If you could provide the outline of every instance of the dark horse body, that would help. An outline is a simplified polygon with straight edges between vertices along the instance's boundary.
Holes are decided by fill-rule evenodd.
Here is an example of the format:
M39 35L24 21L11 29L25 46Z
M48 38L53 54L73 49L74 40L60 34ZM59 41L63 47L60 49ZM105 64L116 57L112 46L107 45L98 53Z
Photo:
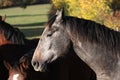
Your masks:
M76 54L94 70L96 74L97 78L97 80L120 80L120 38L120 32L115 31L108 28L103 25L101 25L92 21L76 18L74 17L64 16L62 11L58 11L56 16L55 16L49 21L48 22L39 42L39 43L34 53L32 60L32 64L34 68L36 71L40 71L44 70L45 64L53 61L60 56L63 55L69 50L70 44L72 44Z

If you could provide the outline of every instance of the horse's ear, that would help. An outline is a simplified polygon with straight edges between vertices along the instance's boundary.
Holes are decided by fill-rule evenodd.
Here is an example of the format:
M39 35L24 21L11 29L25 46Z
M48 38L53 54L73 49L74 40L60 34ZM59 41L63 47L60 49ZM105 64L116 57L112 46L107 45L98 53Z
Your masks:
M6 61L3 61L4 64L7 69L9 70L13 67L10 65L11 64Z
M59 21L63 19L64 15L64 9L60 9L62 10L57 10L56 15L57 15L56 20Z
M2 21L5 21L6 19L6 15L4 16L2 16Z
M22 67L26 69L28 69L31 64L31 60L33 55L34 49L31 50L19 59L19 62Z
M0 16L0 21L5 21L6 19L6 15L4 16Z
M26 69L30 68L29 67L29 61L26 56L22 56L24 57L21 57L19 61L21 66Z

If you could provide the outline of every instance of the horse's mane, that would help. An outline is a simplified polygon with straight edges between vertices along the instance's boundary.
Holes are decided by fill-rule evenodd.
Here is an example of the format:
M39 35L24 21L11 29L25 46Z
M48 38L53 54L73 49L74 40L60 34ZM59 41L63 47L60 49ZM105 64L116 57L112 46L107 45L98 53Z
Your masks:
M120 32L115 31L109 28L104 25L102 25L93 21L89 20L87 20L80 18L72 17L68 16L64 16L66 17L63 17L63 24L65 28L68 28L68 26L70 30L72 35L73 35L73 37L81 39L80 38L82 38L84 40L90 41L92 43L96 43L100 45L98 46L102 45L105 46L110 49L115 50L115 49L120 50ZM56 16L53 17L49 20L47 24L49 25L49 28L52 24L53 23L54 23Z
M109 28L104 25L102 25L93 21L82 19L77 18L73 17L65 17L63 21L64 23L67 27L69 26L72 33L73 34L75 34L75 36L81 38L79 37L82 36L82 39L92 42L96 42L97 44L105 46L110 49L114 50L115 49L119 50L120 48L120 43L119 45L120 41L120 32L115 31ZM79 36L77 35L81 35Z
M0 33L4 35L6 39L10 41L15 44L24 44L25 42L25 36L18 28L14 28L9 24L3 21L0 21Z
M51 27L57 16L56 15L52 15L54 16L51 16L46 24L46 27L48 24L50 28Z

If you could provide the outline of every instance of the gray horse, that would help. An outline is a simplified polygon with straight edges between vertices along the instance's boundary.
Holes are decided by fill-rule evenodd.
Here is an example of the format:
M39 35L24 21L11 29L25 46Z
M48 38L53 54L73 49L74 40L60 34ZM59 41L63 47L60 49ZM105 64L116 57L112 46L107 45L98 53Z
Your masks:
M32 64L35 70L38 71L43 71L45 68L47 63L49 63L55 60L59 57L63 55L69 50L70 44L74 45L73 46L73 48L78 56L92 68L95 72L97 76L97 80L120 80L120 33L116 31L112 30L108 28L103 25L101 25L92 21L82 19L74 17L66 16L64 16L64 14L63 10L59 10L61 11L57 11L56 15L50 19L46 25L46 26L35 51L32 60Z

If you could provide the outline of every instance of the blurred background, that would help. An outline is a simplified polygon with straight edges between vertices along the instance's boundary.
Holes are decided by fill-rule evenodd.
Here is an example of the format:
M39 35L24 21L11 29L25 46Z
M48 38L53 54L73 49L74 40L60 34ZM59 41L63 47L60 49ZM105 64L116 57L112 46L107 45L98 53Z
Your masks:
M115 30L120 31L120 0L0 0L0 15L2 16L6 15L6 22L7 22L13 26L18 28L25 34L27 38L39 38L44 28L45 23L46 23L51 16L55 14L56 10L59 9L64 8L65 12L65 15L69 16L73 16L86 19L95 21L101 24L103 24L110 28Z

